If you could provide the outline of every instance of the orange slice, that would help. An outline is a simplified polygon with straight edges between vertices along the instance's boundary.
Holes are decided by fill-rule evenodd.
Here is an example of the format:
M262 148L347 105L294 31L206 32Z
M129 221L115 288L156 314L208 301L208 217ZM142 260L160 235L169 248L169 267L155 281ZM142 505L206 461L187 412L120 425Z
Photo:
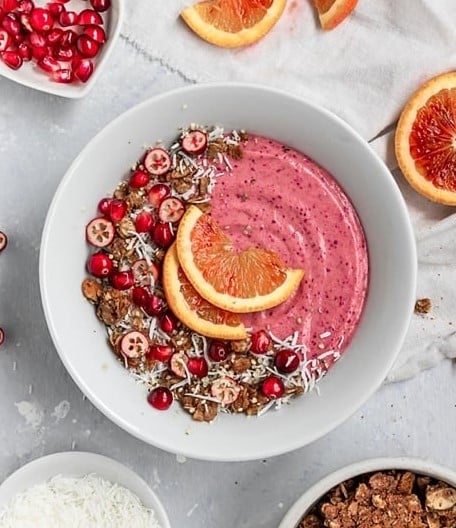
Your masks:
M201 38L214 45L229 48L249 45L257 41L269 32L276 23L282 14L286 4L286 0L208 0L191 5L182 11L181 16L188 26Z
M217 307L236 313L245 313L261 311L275 306L287 300L297 288L304 275L303 269L288 269L277 254L263 249L252 248L239 252L235 250L229 237L223 232L210 215L204 213L195 206L190 206L180 222L176 242L179 262L192 285L202 297Z
M175 243L167 252L163 264L163 283L166 299L170 308L179 320L192 330L210 338L233 340L244 339L247 335L246 329L240 320L239 315L217 308L201 297L192 286L179 264Z
M456 205L456 72L451 72L436 77L427 82L414 93L406 105L399 119L395 139L395 149L399 166L407 180L414 189L431 200L448 205Z
M359 0L313 0L319 15L321 26L324 30L330 30L335 28L347 18L355 8Z

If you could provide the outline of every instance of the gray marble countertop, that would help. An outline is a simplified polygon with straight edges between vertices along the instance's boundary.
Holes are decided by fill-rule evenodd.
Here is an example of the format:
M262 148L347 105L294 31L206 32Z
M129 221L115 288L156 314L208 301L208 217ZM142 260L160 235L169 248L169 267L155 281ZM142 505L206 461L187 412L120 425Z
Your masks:
M54 348L47 330L41 306L38 281L38 261L41 232L50 201L65 171L84 145L106 124L125 110L157 93L185 84L185 80L139 54L121 39L92 93L81 101L65 100L34 91L0 78L0 229L9 234L10 246L0 257L0 326L6 330L7 341L0 349L0 480L25 463L44 454L73 449L93 451L113 457L134 469L150 483L164 503L173 527L274 528L295 499L322 476L341 466L367 457L407 455L425 457L456 468L454 437L456 429L456 379L454 366L448 361L410 381L384 386L349 420L326 437L301 450L268 460L234 464L179 460L174 456L149 446L130 436L109 421L86 400L66 372Z

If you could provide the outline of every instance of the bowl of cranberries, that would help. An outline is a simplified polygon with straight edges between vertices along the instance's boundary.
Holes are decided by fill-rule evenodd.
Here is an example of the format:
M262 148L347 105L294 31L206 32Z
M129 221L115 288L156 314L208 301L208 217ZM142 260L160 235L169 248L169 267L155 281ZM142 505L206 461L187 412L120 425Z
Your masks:
M119 34L123 15L123 0L25 0L0 0L0 75L31 88L67 98L80 98L87 94L96 81L113 48Z

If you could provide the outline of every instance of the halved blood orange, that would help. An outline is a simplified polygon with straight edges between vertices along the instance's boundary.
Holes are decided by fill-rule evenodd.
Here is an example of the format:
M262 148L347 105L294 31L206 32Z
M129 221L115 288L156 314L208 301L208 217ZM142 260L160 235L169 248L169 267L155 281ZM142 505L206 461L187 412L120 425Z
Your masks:
M264 310L285 302L297 288L305 273L302 269L288 269L276 253L262 249L252 248L242 251L236 251L230 239L209 214L205 214L195 206L190 206L180 222L176 240L177 251L179 262L190 282L200 295L212 304L226 310L237 313L246 313Z
M321 26L324 30L330 30L335 28L347 18L355 8L359 0L313 0L319 15Z
M286 4L286 0L208 0L191 5L182 11L181 16L188 26L200 37L208 42L221 47L237 47L249 45L257 41L272 29L282 14Z
M404 175L414 189L431 200L448 205L456 205L456 71L437 76L426 83L415 92L406 105L399 119L395 139L395 147L398 164Z
M244 339L247 335L246 330L240 319L239 315L217 308L201 297L192 286L179 264L175 243L165 255L163 267L163 284L166 298L169 306L179 320L192 330L208 337L229 340Z

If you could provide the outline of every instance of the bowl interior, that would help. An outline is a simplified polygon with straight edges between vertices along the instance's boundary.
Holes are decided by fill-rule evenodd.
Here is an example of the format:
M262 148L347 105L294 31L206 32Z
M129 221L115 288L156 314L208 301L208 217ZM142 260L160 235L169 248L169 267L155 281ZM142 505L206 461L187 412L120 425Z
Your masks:
M124 5L124 0L112 0L112 8L106 13L102 15L105 21L104 28L107 34L108 38L96 60L95 68L93 74L86 83L64 84L57 83L50 80L47 74L39 69L34 61L26 63L18 70L12 70L0 60L0 75L26 86L35 89L55 95L68 98L80 98L86 95L91 89L95 83L106 63L120 33L121 25L123 17ZM74 10L78 12L83 9L87 9L87 3L82 0L72 0L71 4L65 4L68 10Z
M403 200L391 174L363 140L341 121L326 111L278 91L253 86L229 85L202 85L172 92L150 100L124 114L93 139L75 161L59 187L49 212L42 240L40 274L42 298L49 329L62 360L79 386L99 409L123 428L145 441L170 451L197 458L217 460L246 460L276 455L306 445L335 427L353 413L381 383L393 363L401 345L412 313L416 275L416 258L413 234ZM174 138L179 127L191 123L224 124L226 129L237 128L268 136L304 152L332 173L352 200L365 230L370 258L370 282L366 306L358 331L345 356L320 384L321 396L314 394L299 398L281 411L267 413L259 419L253 418L221 416L212 424L196 424L176 405L168 413L157 413L148 406L144 391L114 358L108 347L103 326L96 318L93 308L80 294L80 285L85 276L84 263L88 255L84 234L85 224L95 213L98 200L113 189L147 146L159 139L168 142Z
M145 506L153 510L162 528L170 528L170 524L166 513L158 498L145 481L130 469L116 461L101 455L83 452L64 452L43 457L35 460L24 466L8 477L0 486L0 510L18 493L24 492L28 488L44 482L57 475L74 476L82 476L94 473L113 483L116 483L128 489L137 496Z

